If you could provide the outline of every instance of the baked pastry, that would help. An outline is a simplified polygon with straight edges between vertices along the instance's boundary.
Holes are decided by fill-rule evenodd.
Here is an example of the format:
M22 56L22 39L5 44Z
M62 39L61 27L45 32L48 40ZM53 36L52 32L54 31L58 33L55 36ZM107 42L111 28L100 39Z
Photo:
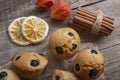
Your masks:
M56 69L52 72L51 76L51 80L77 80L76 76L72 73L70 72Z
M65 59L67 59L73 57L78 51L80 47L80 38L77 32L71 28L63 28L59 29L52 33L51 37L50 35L49 45L50 51L53 57L55 57L57 59L62 59L60 60Z
M46 66L48 62L48 60L44 57L34 52L26 52L21 54L20 54L16 56L13 60L13 65L15 66L16 70L20 76L27 79L31 79L36 78L42 73Z
M16 73L9 69L1 69L0 72L0 80L20 80L20 79Z
M83 80L95 80L97 78L103 73L104 69L104 65L105 63L104 58L102 54L102 53L99 52L99 51L91 49L88 49L81 51L77 56L75 59L74 64L74 68L73 66L74 72L75 74Z

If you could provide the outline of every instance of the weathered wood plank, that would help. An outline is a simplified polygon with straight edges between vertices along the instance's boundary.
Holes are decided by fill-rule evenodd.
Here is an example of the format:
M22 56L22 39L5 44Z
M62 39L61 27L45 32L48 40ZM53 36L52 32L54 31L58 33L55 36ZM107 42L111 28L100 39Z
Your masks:
M120 50L119 52L120 49L120 45L116 45L118 46L111 47L107 49L101 51L105 54L104 55L106 60L105 72L105 76L106 80L120 80Z
M48 36L46 40L44 41L39 45L30 46L24 47L18 46L12 43L11 42L9 38L7 33L7 29L10 23L11 22L18 17L22 16L26 16L35 15L40 17L44 17L49 15L49 10L43 10L37 7L33 4L34 0L10 0L6 1L4 0L0 0L0 38L0 65L2 65L6 63L13 58L14 55L22 52L29 51L33 51L44 54L47 58L49 53L50 54L48 47L48 45L49 35L55 30L59 28L68 26L68 24L67 24L69 19L64 21L56 21L49 18L49 17L43 19L47 21L50 26L50 31ZM120 11L119 4L120 6L120 1L118 0L107 0L107 1L97 4L87 7L89 9L94 10L98 10L98 9L102 10L105 14L115 18L115 25L116 27L112 34L113 35L111 35L107 37L97 37L91 36L83 32L79 32L81 37L82 42L81 49L86 45L86 42L90 42L94 43L98 45L100 50L104 53L106 59L106 63L105 74L106 80L119 80L120 78L120 71L119 73L120 67L119 51L120 43L120 36L119 38L120 32L119 33L120 27L120 14L119 16ZM78 6L90 3L95 1L97 0L80 0L80 1L70 7L74 8ZM49 64L49 66L54 65L57 63L55 62L50 62L53 64ZM60 66L60 68L62 67L62 69L67 69L66 65L65 67L64 67ZM49 57L50 60L53 58ZM60 65L59 63L58 67L59 69L59 64ZM75 11L76 10L72 11L75 12ZM52 71L52 70L53 69L49 70ZM73 0L68 0L71 1Z

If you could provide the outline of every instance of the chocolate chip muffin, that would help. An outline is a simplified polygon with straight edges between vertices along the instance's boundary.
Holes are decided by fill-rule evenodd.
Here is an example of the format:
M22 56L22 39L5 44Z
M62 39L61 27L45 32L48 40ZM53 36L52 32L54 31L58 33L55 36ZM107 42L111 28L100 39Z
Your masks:
M42 73L46 66L48 62L48 60L44 57L34 52L26 52L21 54L20 54L16 56L13 60L13 65L15 66L16 70L20 76L27 79L31 79L36 78Z
M1 69L0 72L0 80L20 80L20 79L16 73L9 69Z
M74 64L74 68L73 66L74 72L77 76L78 76L83 80L95 80L96 79L103 73L104 69L104 65L105 63L104 58L102 54L103 53L101 53L98 51L90 49L86 49L86 50L81 51L77 56L75 59Z
M59 29L52 33L51 37L50 35L49 45L50 51L53 57L57 58L55 59L61 59L59 60L66 59L73 57L78 51L80 47L80 38L77 32L71 28L62 28L60 29Z
M70 72L56 69L52 72L51 76L51 80L77 80L76 76L72 73Z

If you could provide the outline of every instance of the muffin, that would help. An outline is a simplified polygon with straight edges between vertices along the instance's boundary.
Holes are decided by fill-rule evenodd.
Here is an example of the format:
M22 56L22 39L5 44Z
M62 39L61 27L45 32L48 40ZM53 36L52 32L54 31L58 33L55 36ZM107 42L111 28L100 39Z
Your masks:
M50 51L53 57L55 57L55 58L60 60L65 59L67 59L73 57L78 51L80 47L80 38L77 32L71 28L63 28L59 29L52 33L49 40L49 45Z
M95 80L96 79L103 73L104 69L104 65L105 63L104 58L102 54L102 53L99 52L99 51L91 49L88 49L81 51L77 56L75 59L74 64L73 70L74 68L74 73L83 80Z
M16 73L9 69L1 69L0 72L0 80L20 80L20 79Z
M70 72L56 69L52 72L51 76L51 80L77 80L76 76L72 73Z
M13 64L16 69L16 70L20 76L24 78L29 79L37 78L43 71L48 63L48 60L44 57L34 52L27 52L20 54L16 56L13 60Z

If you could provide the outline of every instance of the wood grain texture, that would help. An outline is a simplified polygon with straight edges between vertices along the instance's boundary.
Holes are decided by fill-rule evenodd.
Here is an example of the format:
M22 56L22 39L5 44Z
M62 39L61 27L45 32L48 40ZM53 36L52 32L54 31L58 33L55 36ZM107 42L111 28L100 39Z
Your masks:
M51 65L56 65L55 67L67 70L69 66L67 65L63 67L61 64L69 64L65 62L61 63L60 61L59 63L54 61L54 59L48 54L50 54L48 46L48 42L50 34L55 30L62 27L66 27L70 25L68 25L69 18L64 21L57 21L49 18L50 10L46 10L39 8L34 5L35 0L0 0L0 65L2 66L12 59L16 54L19 54L26 51L33 51L44 54L47 58L48 57L52 64L48 64L49 67L47 69L50 73L53 69L48 70ZM93 5L86 7L87 8L91 10L97 10L99 9L103 11L103 13L115 19L115 29L111 35L107 37L97 37L90 35L85 32L78 31L82 41L81 50L85 47L87 42L91 42L96 44L98 45L100 50L104 53L106 59L105 76L106 80L120 80L120 51L119 53L120 47L120 24L120 1L118 0L108 0L104 2L103 2ZM22 16L31 16L29 15L34 15L40 17L47 21L50 27L49 35L48 35L47 39L40 44L38 45L22 47L23 46L18 46L12 43L9 38L8 36L7 29L10 23L15 19ZM78 0L80 1L76 3L72 5L71 4L71 8L75 8L79 6L80 6L97 1L99 0ZM75 0L68 0L68 2L72 2ZM45 78L41 76L39 80ZM76 11L77 10L73 10L73 15ZM48 77L44 80L49 80ZM53 61L55 62L52 62Z

